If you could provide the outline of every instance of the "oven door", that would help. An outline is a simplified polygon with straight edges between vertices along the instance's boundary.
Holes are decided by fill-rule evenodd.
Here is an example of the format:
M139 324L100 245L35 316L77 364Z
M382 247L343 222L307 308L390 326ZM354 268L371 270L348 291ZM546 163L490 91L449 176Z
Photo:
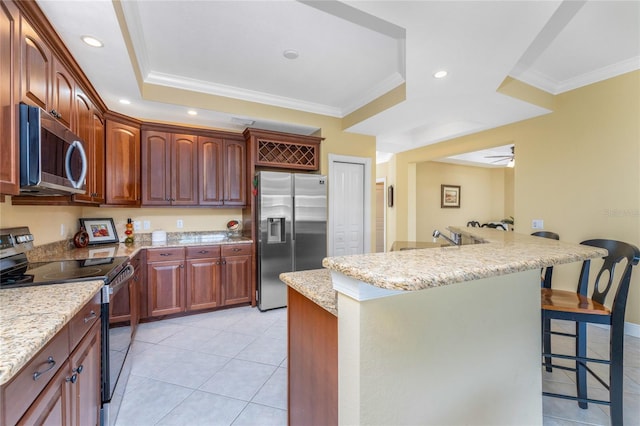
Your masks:
M131 289L130 278L109 287L109 302L102 305L103 321L103 348L102 352L103 360L103 381L102 386L103 404L111 402L116 386L125 386L127 375L123 370L132 339L132 325L131 316L124 314L124 306L127 306L130 312Z

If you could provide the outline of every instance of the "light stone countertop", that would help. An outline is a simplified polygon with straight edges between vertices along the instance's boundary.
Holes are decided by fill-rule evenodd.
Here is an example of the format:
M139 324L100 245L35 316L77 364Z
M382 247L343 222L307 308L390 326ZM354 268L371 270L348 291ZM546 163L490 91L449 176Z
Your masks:
M104 282L100 280L5 289L0 290L0 385L5 384L41 349L49 342L51 338L67 324L74 316L103 287Z
M586 259L603 257L607 255L607 251L603 249L512 232L483 228L449 227L450 230L487 241L487 243L443 247L325 258L322 263L324 267L341 273L347 276L380 288L395 290L413 291L436 287L566 263L580 262Z
M318 269L316 270L282 273L279 277L284 283L332 314L338 317L337 302L337 295L332 285L331 272L327 269Z
M133 257L142 249L166 248L235 244L251 244L254 240L244 237L227 237L218 233L203 234L201 233L185 233L173 238L168 238L166 242L162 243L154 243L148 239L140 239L131 244L120 243L114 244L93 245L82 248L74 248L67 250L61 249L59 245L54 245L47 249L47 247L36 247L27 254L29 261L33 262L57 260L73 260L103 257L118 257L122 256Z

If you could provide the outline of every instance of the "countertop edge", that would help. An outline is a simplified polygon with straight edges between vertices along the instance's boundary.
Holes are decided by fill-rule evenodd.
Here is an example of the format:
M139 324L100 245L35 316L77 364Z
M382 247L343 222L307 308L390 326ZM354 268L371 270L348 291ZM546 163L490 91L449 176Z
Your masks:
M338 316L337 301L337 294L333 287L331 275L331 271L327 269L317 269L315 270L283 273L279 275L281 281L325 310L335 316Z

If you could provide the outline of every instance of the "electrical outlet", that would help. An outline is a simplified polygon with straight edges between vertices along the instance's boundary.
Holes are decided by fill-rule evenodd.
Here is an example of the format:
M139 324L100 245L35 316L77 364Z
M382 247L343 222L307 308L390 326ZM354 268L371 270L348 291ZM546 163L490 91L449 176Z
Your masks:
M183 228L183 221L182 219L178 219L176 225L178 229Z
M134 231L140 231L141 229L141 222L139 221L134 221L133 223L134 227Z
M544 227L544 223L542 219L535 219L533 220L532 221L532 229L543 229Z
M143 229L145 230L149 230L151 228L150 221L148 220L144 220L143 223Z

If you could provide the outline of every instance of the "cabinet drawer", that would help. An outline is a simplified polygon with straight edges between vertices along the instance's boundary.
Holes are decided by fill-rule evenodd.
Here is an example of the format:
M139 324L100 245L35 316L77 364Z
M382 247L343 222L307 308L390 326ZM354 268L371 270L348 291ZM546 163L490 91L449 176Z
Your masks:
M147 262L162 261L166 261L179 260L184 259L184 248L165 248L161 249L147 249Z
M249 255L253 255L253 244L238 244L234 245L222 245L222 256L225 257L230 256Z
M16 423L30 406L34 399L45 387L63 365L69 356L69 330L66 325L15 377L13 381L4 387L4 406L5 410L4 417L0 423L11 425Z
M98 321L101 315L101 290L93 297L91 301L86 304L71 320L69 324L69 333L70 337L69 344L72 351L82 338L95 322Z
M190 259L197 258L213 258L220 257L221 250L220 246L197 246L193 247L186 247L186 257Z

